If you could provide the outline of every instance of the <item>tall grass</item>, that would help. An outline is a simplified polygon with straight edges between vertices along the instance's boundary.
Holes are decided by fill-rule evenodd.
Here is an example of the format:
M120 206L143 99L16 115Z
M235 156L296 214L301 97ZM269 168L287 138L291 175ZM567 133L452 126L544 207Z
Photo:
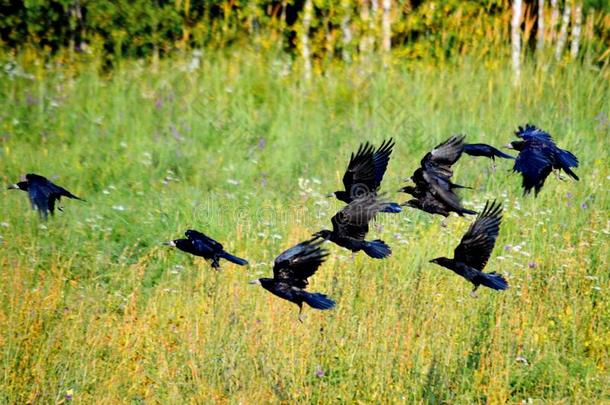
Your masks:
M0 208L0 403L52 403L72 400L84 403L341 403L493 403L529 401L592 403L609 401L610 338L608 185L609 85L605 73L578 66L537 68L525 66L521 87L512 87L510 69L500 61L482 63L471 61L441 67L335 68L305 86L287 62L271 61L260 55L240 54L230 56L206 55L199 70L189 71L187 61L164 61L156 69L142 63L123 66L106 78L92 70L75 76L61 69L32 68L30 78L4 74L0 83L0 177L7 185L26 172L43 173L88 201L64 201L65 211L45 224L31 211L25 193L4 191ZM338 188L349 155L364 139L377 143L393 135L397 144L383 186L400 203L407 197L393 194L428 149L453 133L466 133L468 140L504 145L518 125L528 122L541 126L581 159L580 183L549 178L538 199L522 197L519 176L509 173L511 162L499 162L495 173L487 160L464 157L456 167L456 181L476 188L462 193L466 206L480 208L487 198L502 200L506 209L497 245L487 269L505 274L512 287L504 292L480 291L480 299L469 298L470 285L427 260L451 253L472 219L452 217L443 229L438 219L413 211L381 217L370 233L387 241L395 251L389 260L377 261L330 246L332 255L311 281L311 290L325 292L338 301L336 310L322 313L309 310L304 325L296 321L297 308L246 282L271 273L271 262L278 253L329 223L339 205L322 195ZM223 241L228 250L251 260L247 270L227 263L219 273L203 262L160 245L193 226Z

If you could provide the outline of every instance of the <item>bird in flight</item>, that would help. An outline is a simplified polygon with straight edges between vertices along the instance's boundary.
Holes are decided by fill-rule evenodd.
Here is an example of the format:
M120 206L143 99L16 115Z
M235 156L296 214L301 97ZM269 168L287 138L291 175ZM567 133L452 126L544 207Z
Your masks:
M28 192L28 195L33 209L37 211L42 218L47 219L49 214L54 215L55 206L56 202L60 202L61 197L65 197L82 201L84 200L76 196L64 188L53 183L45 177L35 174L29 173L19 182L8 187L8 189L16 189ZM59 211L63 211L62 207L58 207Z
M514 157L505 153L490 145L485 144L481 143L476 143L474 144L464 144L464 153L465 153L471 156L480 157L486 157L492 159L492 169L495 170L495 157L506 159L515 159Z
M569 151L558 148L550 135L546 132L533 125L526 124L525 127L519 127L515 133L517 137L521 138L521 141L513 141L505 147L519 151L512 171L522 173L522 186L524 189L524 195L529 194L533 188L537 196L549 174L554 170L563 171L576 180L580 178L570 169L579 165L577 157Z
M331 196L333 195L339 200L348 204L354 200L369 194L376 195L379 189L395 144L391 137L389 140L385 141L375 150L373 146L368 142L361 144L360 145L356 154L352 153L350 159L347 169L342 180L344 186L344 190L335 191ZM398 213L402 210L399 204L395 203L388 203L383 212Z
M185 233L186 239L177 239L163 243L166 245L178 248L178 249L196 256L199 256L211 261L211 266L216 269L220 269L220 258L225 259L237 265L243 266L249 264L246 260L232 255L225 251L222 244L202 233L195 230L187 230Z
M367 241L364 239L369 230L369 222L375 217L378 212L383 212L390 203L380 200L378 196L372 194L368 194L363 197L353 200L336 214L332 217L331 221L333 229L331 230L325 229L313 234L314 237L329 240L340 246L355 252L362 250L369 256L376 259L383 259L391 254L391 248L383 241L378 239L371 241Z
M468 214L472 215L477 213L461 206L459 198L453 190L461 188L469 188L450 182L453 172L451 167L460 157L464 149L464 136L452 136L424 156L420 163L420 167L410 177L416 186L405 186L399 190L415 197L401 205L415 208L432 214L436 214L447 217L451 211L461 216Z
M298 305L299 309L298 320L302 322L303 303L307 303L312 309L327 310L334 308L335 302L322 293L312 293L305 290L308 285L308 278L314 275L318 268L327 258L328 252L320 246L323 241L316 241L312 239L298 244L288 249L275 258L273 270L273 278L260 278L249 282L253 284L258 284L268 291L277 296Z
M449 269L474 284L474 288L470 294L476 298L476 291L480 285L496 290L504 290L508 288L508 283L502 276L494 272L488 273L483 272L493 249L497 238L502 217L502 205L494 201L490 204L488 200L483 210L462 238L459 245L454 249L454 258L439 257L431 260L430 262Z

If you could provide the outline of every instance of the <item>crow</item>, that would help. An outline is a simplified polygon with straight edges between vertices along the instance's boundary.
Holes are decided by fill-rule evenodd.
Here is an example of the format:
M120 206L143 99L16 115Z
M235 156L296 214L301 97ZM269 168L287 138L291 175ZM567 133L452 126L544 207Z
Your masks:
M16 189L28 192L28 195L33 209L37 210L39 214L42 218L47 219L49 214L54 215L55 203L60 202L61 197L65 197L82 201L84 200L76 196L64 188L53 183L45 177L36 174L30 173L25 175L25 178L21 181L8 187L8 189ZM58 207L59 211L63 211L62 207Z
M506 159L514 159L516 158L503 152L492 146L486 144L480 143L474 144L464 144L464 153L468 154L468 155L477 157L480 156L490 158L492 161L492 168L495 169L495 157Z
M369 222L375 217L378 212L383 212L390 203L380 200L379 197L372 194L368 194L363 197L353 200L336 214L331 220L333 228L332 231L325 229L313 234L314 238L320 238L325 240L329 240L340 246L355 252L362 250L369 256L376 259L383 259L391 254L391 250L387 244L381 240L366 241L364 239L369 230Z
M517 137L521 138L521 141L513 141L505 147L519 151L512 171L522 173L522 186L524 189L524 195L529 194L533 187L537 196L549 174L554 170L566 172L569 176L578 181L579 177L570 169L573 167L578 167L579 163L577 157L569 151L558 148L550 135L546 132L533 125L527 124L523 127L519 127L515 133Z
M222 258L241 266L248 265L247 261L241 258L232 255L225 251L222 245L218 242L204 234L195 230L187 230L185 233L186 239L177 239L163 243L166 245L178 248L178 249L196 256L199 256L211 261L212 268L216 269L220 268L219 260Z
M351 154L350 160L346 171L342 179L345 190L336 191L329 196L333 195L339 200L348 204L354 200L369 194L375 195L379 189L395 144L392 138L383 142L376 151L369 142L361 144L356 154ZM395 203L390 203L385 207L383 212L398 213L402 210L399 204Z
M437 214L447 217L451 211L461 216L468 214L472 215L477 213L461 206L459 199L454 190L460 188L470 188L450 182L453 172L451 166L459 159L464 149L464 136L453 136L438 145L421 160L420 166L411 177L416 186L406 186L398 190L411 195L416 198L401 204L433 214Z
M486 273L482 271L489 259L497 238L502 217L502 204L487 201L484 209L470 227L454 251L454 258L439 257L429 261L449 269L474 284L471 295L476 298L476 290L481 285L497 290L504 290L508 288L508 283L502 276L494 272Z
M276 296L294 303L299 307L298 321L303 322L302 315L304 302L314 309L324 310L333 309L336 303L324 294L304 291L308 285L308 278L312 276L326 259L329 252L320 247L322 241L317 242L313 239L298 244L281 253L274 261L273 278L261 278L251 281L250 284L258 284Z

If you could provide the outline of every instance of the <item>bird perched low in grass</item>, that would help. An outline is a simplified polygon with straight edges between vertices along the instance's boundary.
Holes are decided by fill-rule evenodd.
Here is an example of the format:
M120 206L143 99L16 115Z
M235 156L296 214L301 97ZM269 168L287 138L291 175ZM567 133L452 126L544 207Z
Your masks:
M202 233L195 230L187 230L185 233L186 239L178 239L164 243L167 245L178 248L178 249L196 256L199 256L211 261L211 266L216 269L220 269L220 258L225 259L237 265L243 266L249 264L246 260L232 255L225 251L222 244Z
M508 288L508 283L502 276L494 272L486 273L482 271L489 259L497 238L502 217L502 205L494 201L490 205L489 200L482 211L463 237L460 243L454 250L454 258L439 257L429 261L449 269L474 284L471 295L476 298L476 291L480 285L496 290L504 290Z
M339 200L348 204L355 199L363 197L369 194L376 195L379 189L395 144L392 138L382 143L377 150L368 142L361 144L356 154L352 154L346 171L342 179L345 190L334 191L333 195ZM402 210L399 204L395 203L389 203L382 212L398 213Z
M334 308L335 302L322 293L312 293L304 290L308 287L308 278L314 275L321 264L326 260L328 253L325 249L321 248L321 241L308 240L291 247L275 258L273 270L273 278L260 278L249 283L258 284L276 296L294 303L299 306L299 321L303 322L302 315L303 303L307 303L312 309L327 310Z
M362 250L369 256L376 259L383 259L391 254L391 250L387 244L381 240L366 241L364 239L369 230L369 222L375 217L378 212L384 212L389 203L382 201L379 197L372 194L368 194L363 197L354 200L338 212L331 220L333 228L332 231L325 229L313 234L314 238L320 238L331 241L340 246L355 252Z
M516 158L505 153L490 145L485 144L481 143L476 143L474 144L464 144L464 153L465 153L471 156L480 157L486 157L492 159L492 169L496 170L495 169L495 157L506 159L514 159Z
M573 167L578 167L579 162L575 155L568 151L558 148L550 135L546 132L533 125L526 124L525 127L519 127L515 133L517 137L521 138L521 141L513 141L505 147L519 151L512 171L521 173L523 178L522 185L524 189L524 195L530 193L533 187L535 191L536 197L543 186L546 179L553 170L564 171L575 180L579 180L579 177L570 169Z
M84 200L76 196L64 188L55 184L46 178L37 174L29 173L19 182L8 187L8 189L16 189L28 192L28 195L33 209L37 210L42 218L47 219L49 214L53 216L56 202L60 202L61 197L65 197L82 201ZM58 207L59 211L63 211L62 207Z
M405 186L399 190L415 197L401 205L415 208L432 214L436 214L447 217L450 212L455 212L460 216L477 213L461 206L460 201L454 190L460 188L469 188L450 182L453 172L451 167L460 157L464 149L464 136L453 136L429 151L421 161L420 166L411 177L416 186Z

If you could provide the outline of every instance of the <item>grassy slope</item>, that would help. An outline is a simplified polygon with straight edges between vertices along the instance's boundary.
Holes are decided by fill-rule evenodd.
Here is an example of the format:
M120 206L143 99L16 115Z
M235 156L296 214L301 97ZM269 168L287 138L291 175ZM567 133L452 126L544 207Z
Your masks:
M143 65L120 69L109 81L88 73L74 79L48 73L36 80L2 77L0 84L0 177L3 184L15 181L28 170L49 176L89 202L66 201L64 211L43 227L21 192L1 191L0 220L0 403L60 401L70 388L82 403L153 402L172 403L221 401L255 403L270 401L327 403L331 401L512 402L530 398L584 403L608 398L610 322L608 250L608 123L599 122L609 115L609 85L597 73L582 67L527 71L520 89L510 86L510 70L463 63L461 67L399 69L368 75L359 70L331 72L305 90L283 67L248 55L237 63L210 57L196 73L186 73L183 62L165 63L157 71ZM496 173L490 173L488 160L463 158L456 169L456 181L478 188L463 194L466 205L479 208L487 198L500 198L507 210L488 270L505 273L513 288L501 294L482 289L476 301L468 296L470 285L427 261L450 253L472 219L449 218L449 228L440 228L438 219L410 210L399 216L385 215L370 238L380 236L394 247L392 259L376 261L329 246L332 256L312 280L311 290L328 293L339 302L335 311L323 313L308 310L306 324L298 324L295 307L245 282L270 272L270 262L280 252L328 223L337 205L322 195L337 188L348 157L361 141L396 137L397 146L383 185L395 191L426 150L456 131L468 134L468 140L507 144L516 125L532 121L551 132L559 143L581 157L580 182L549 180L539 198L521 198L520 178L507 172L511 162L499 162ZM223 241L228 249L252 261L248 270L225 263L222 273L213 272L205 263L159 245L178 236L188 227L196 227Z

